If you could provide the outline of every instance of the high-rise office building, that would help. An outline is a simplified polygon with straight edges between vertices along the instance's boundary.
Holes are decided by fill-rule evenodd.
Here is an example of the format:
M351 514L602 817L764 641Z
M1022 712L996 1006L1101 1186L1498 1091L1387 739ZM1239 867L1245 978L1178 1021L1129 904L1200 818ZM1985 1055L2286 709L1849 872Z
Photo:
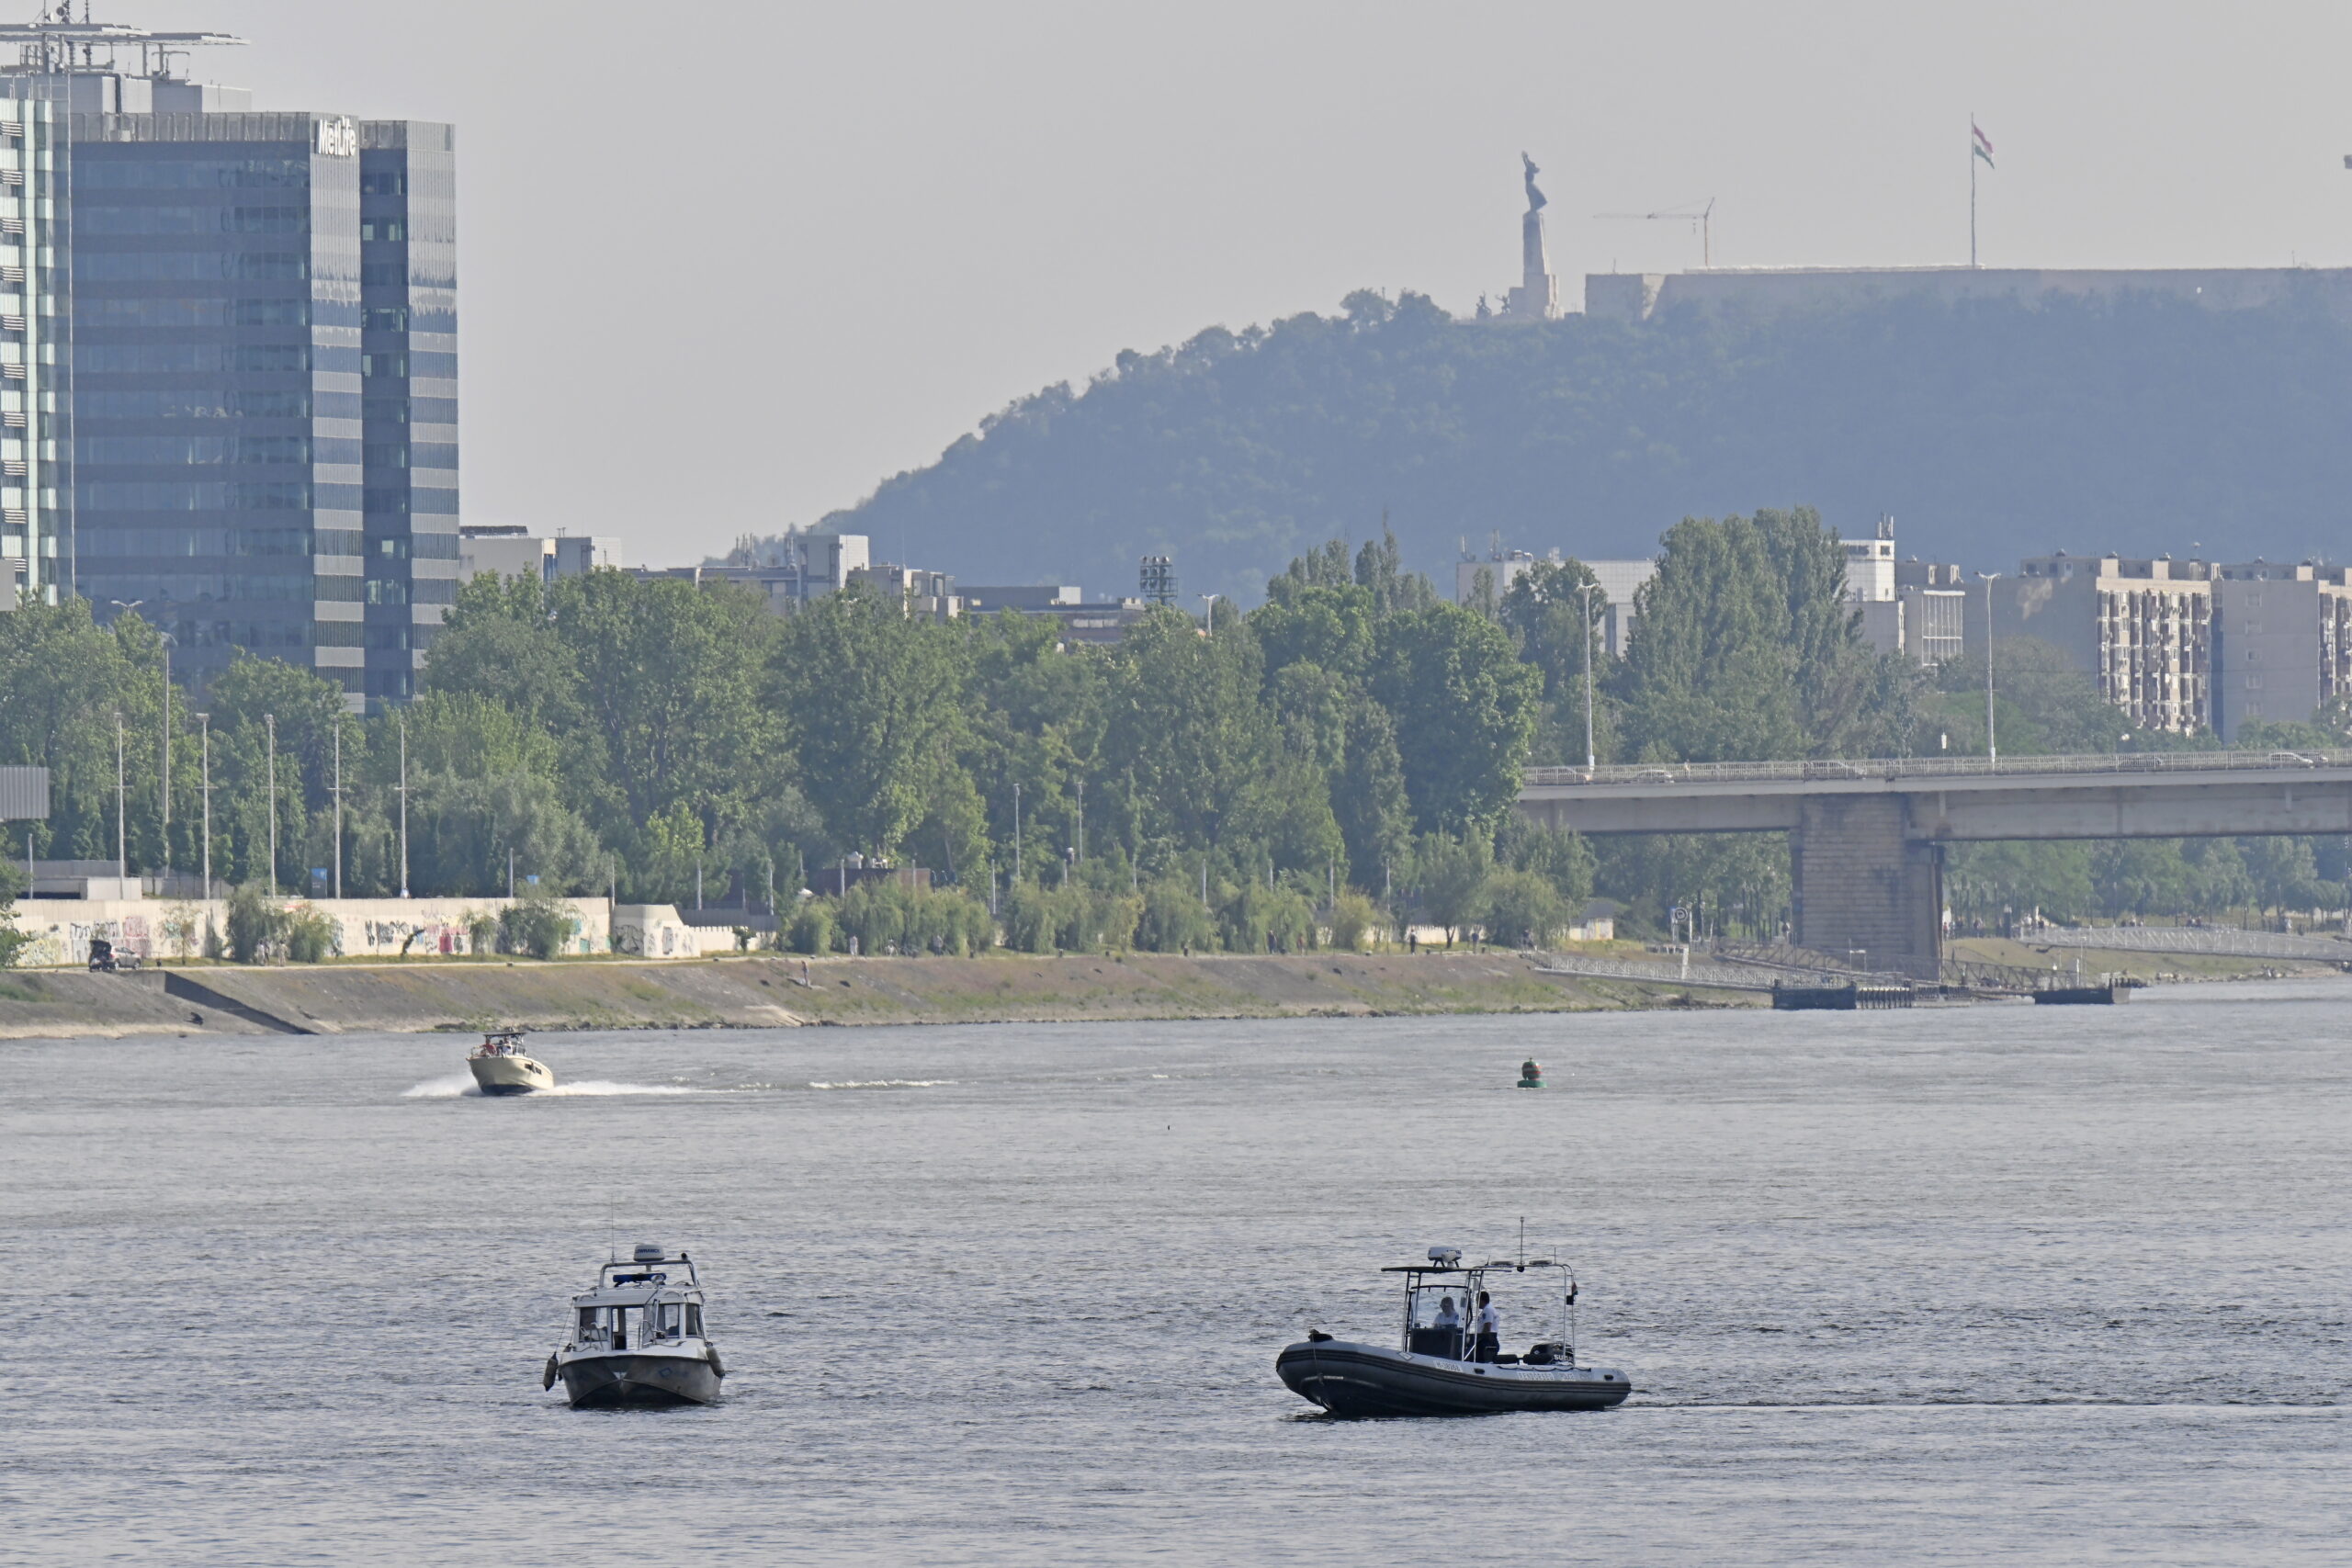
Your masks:
M458 566L454 144L448 125L252 110L249 94L186 79L188 49L239 40L210 34L159 34L106 24L45 21L0 28L21 56L0 78L32 141L37 109L63 176L47 238L71 352L55 354L56 406L26 443L54 454L58 511L40 547L55 554L54 580L90 601L103 619L131 604L176 640L176 667L201 680L245 649L307 666L341 684L352 705L405 697L455 589Z
M70 488L64 469L69 416L70 281L61 213L62 157L58 145L62 112L40 101L0 101L0 592L31 591L52 604L71 589Z

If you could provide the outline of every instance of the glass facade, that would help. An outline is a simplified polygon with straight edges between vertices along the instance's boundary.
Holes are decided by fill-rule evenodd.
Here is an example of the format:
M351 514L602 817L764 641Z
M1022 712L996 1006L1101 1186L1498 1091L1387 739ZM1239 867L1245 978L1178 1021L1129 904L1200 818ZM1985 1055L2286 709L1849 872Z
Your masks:
M201 680L245 649L303 663L342 684L351 703L403 699L455 589L458 523L454 156L450 127L306 114L74 114L71 117L73 585L104 617L130 604L177 639L176 667Z
M419 122L364 122L359 128L362 442L368 697L405 697L435 628L454 599L458 577L458 464L454 144L450 127Z

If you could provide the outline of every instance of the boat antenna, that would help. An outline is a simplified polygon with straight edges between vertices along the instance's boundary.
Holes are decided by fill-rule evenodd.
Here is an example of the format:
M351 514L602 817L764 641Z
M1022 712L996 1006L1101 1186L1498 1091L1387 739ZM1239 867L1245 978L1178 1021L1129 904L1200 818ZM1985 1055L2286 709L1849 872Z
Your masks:
M1521 1215L1519 1227L1520 1231L1518 1251L1518 1266L1519 1271L1524 1272L1526 1259L1525 1255L1525 1217Z
M614 1201L608 1198L608 1263L617 1261L616 1246L615 1239L616 1224Z

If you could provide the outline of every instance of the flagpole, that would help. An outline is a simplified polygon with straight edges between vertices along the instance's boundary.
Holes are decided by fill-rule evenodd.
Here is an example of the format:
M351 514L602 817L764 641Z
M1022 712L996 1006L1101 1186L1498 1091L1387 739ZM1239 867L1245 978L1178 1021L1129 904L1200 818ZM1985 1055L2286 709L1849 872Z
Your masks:
M1977 176L1975 173L1978 158L1975 141L1976 131L1972 110L1971 117L1971 134L1968 153L1971 175L1970 190L1970 215L1971 270L1978 268L1977 197Z

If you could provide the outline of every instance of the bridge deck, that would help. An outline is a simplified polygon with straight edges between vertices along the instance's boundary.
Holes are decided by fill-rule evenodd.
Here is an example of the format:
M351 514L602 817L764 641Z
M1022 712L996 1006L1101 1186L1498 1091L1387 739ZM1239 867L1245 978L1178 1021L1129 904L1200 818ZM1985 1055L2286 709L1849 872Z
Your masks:
M1906 759L1542 768L1528 771L1518 800L1527 816L1586 832L1767 831L1798 829L1807 803L1872 797L1902 800L1908 839L1943 840L2352 832L2352 750L2308 753L2215 751L2018 758L1993 764L1983 759Z

